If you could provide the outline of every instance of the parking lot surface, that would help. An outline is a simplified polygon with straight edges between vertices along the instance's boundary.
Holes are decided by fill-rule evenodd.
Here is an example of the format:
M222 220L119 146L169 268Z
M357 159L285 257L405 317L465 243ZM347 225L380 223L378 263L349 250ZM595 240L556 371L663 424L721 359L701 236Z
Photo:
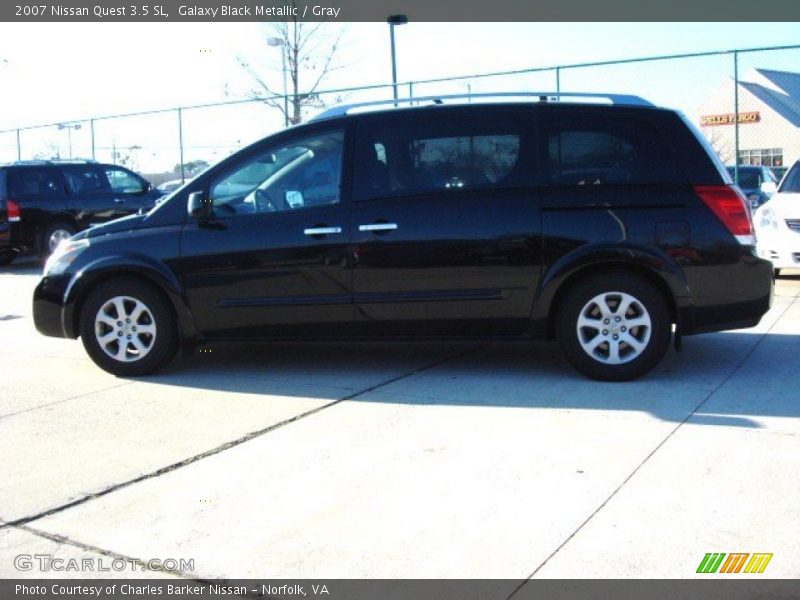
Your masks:
M19 571L13 557L47 553L61 558L191 559L194 567L163 577L228 578L505 578L521 582L530 577L692 578L705 552L766 552L774 555L761 577L800 578L800 300L800 270L778 280L773 308L757 328L688 338L649 376L631 383L600 383L583 378L568 366L554 344L507 343L215 345L151 377L121 380L96 368L77 341L43 338L33 328L30 299L39 274L37 263L22 261L0 272L0 577L86 577L93 573ZM145 576L128 568L104 576Z

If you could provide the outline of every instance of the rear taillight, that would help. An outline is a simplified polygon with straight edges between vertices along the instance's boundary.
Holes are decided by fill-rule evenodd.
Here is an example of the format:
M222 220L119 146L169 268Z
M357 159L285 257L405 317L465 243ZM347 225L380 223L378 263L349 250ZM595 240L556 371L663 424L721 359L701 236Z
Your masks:
M694 190L697 194L731 233L742 245L755 245L755 238L752 223L745 199L734 187L726 185L717 185L713 186L695 186Z
M8 199L6 202L6 206L7 218L8 222L19 222L21 217L19 205L15 201Z

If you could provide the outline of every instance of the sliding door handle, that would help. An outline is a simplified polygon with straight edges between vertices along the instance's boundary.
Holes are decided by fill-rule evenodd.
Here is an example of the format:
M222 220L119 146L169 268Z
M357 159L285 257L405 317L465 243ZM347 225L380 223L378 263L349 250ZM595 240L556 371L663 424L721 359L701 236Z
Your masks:
M315 227L304 229L304 234L308 236L318 236L332 234L338 234L342 233L341 227Z
M365 224L359 225L359 231L364 232L379 232L396 230L398 227L396 223L374 223L372 224Z

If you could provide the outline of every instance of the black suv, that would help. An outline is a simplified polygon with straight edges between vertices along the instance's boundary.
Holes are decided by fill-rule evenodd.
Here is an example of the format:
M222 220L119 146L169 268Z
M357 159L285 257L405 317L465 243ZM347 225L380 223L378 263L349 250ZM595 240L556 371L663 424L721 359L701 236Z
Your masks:
M0 265L10 263L20 251L31 250L45 257L51 254L57 245L77 232L92 226L137 212L141 209L150 210L162 194L141 177L123 167L86 161L25 161L0 166Z
M236 153L188 183L152 211L93 228L59 246L33 296L36 328L46 335L82 339L87 352L101 368L122 376L145 374L165 365L180 348L216 340L303 339L557 338L567 358L582 373L601 380L627 380L646 373L662 359L672 337L756 325L770 306L773 286L772 266L755 255L752 225L742 197L712 151L683 116L633 97L609 97L613 105L548 100L508 103L437 104L372 112L335 108L307 124L282 131Z

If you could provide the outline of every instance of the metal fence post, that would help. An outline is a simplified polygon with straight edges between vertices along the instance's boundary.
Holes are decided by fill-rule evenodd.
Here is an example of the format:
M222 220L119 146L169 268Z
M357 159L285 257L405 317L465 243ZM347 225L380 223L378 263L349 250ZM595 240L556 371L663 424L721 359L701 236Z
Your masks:
M413 100L413 82L409 81L408 83L408 87L409 91L408 90L409 96L409 101ZM413 102L409 102L409 106L413 104Z
M96 160L95 139L95 120L90 118L90 126L91 148L91 154L92 160Z
M740 144L739 131L739 89L738 52L734 50L734 111L735 119L734 123L735 143L734 174L734 183L738 185L739 181Z
M556 80L556 90L557 94L560 94L561 89L560 82L560 72L561 68L556 66L555 70Z
M21 146L20 133L20 129L16 130L17 153L17 160L21 162Z
M177 109L178 121L179 146L180 158L180 175L182 183L186 182L185 181L184 166L184 151L183 142L182 119L182 110L179 106Z

